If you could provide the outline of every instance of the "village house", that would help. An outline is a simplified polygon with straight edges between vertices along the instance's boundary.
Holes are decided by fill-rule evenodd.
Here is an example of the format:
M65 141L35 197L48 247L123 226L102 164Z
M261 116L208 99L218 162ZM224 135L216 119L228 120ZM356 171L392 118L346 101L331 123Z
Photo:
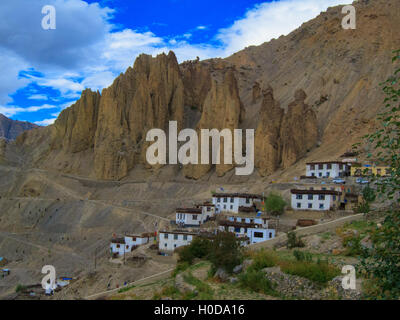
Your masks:
M162 252L172 252L177 248L184 246L189 245L194 238L199 233L195 232L190 232L178 230L175 231L160 231L159 234L159 251Z
M229 220L223 220L219 222L219 231L226 232L231 232L235 234L237 238L243 239L242 244L247 245L261 242L269 240L275 237L275 229L269 229L261 224L254 223L238 222L233 221Z
M251 224L256 224L260 225L264 228L268 228L268 219L264 217L257 217L251 216L247 217L241 216L227 216L227 219L232 222L241 222Z
M256 203L262 201L263 197L260 195L241 193L215 193L212 197L212 203L215 205L217 213L222 212L229 212L238 213L243 210L247 210L253 208L256 213Z
M368 176L390 176L391 174L392 169L388 166L376 166L365 164L364 165L352 166L351 169L351 176L357 177Z
M205 216L204 220L207 221L213 218L216 214L216 208L214 204L208 202L204 202L206 203L196 205L196 208L201 208L203 211L203 216Z
M315 210L324 211L332 209L337 209L340 207L341 199L342 192L330 190L309 190L291 189L291 207L295 210Z
M347 176L350 174L349 169L349 165L340 161L331 161L327 162L312 162L306 164L306 177L329 178L334 178Z
M154 241L156 237L154 233L143 233L140 235L125 235L124 237L111 239L111 243L110 248L112 254L118 256L122 256L127 253L133 251L137 247L149 243L150 241Z
M115 238L111 240L111 242L110 249L112 254L116 256L122 256L126 253L131 251L131 250L130 246L125 243L125 238Z
M176 219L175 221L178 226L183 227L198 227L207 220L207 214L202 214L205 210L204 206L203 208L177 208L176 211Z

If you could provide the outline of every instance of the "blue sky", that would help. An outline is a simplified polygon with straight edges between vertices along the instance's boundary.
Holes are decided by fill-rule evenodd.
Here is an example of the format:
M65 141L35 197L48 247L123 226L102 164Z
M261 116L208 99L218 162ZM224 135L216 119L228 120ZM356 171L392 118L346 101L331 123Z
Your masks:
M74 103L84 88L99 90L110 85L115 77L133 63L138 54L145 53L154 55L172 50L176 53L179 61L199 58L225 57L250 45L257 45L291 31L331 6L352 3L347 0L293 0L267 1L245 0L238 1L218 0L193 1L187 0L49 0L1 0L0 5L0 55L0 112L13 119L29 121L43 126L53 123L60 111ZM44 16L41 11L44 5L53 5L56 9L56 30L42 30L41 21Z

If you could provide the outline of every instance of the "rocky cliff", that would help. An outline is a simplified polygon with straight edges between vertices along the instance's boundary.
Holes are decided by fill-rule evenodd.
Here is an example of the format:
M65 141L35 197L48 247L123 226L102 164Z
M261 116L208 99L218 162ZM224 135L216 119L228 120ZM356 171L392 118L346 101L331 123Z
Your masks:
M13 140L19 135L23 132L39 126L36 125L28 122L22 121L13 120L6 117L2 114L0 114L0 138L4 138L9 140Z
M169 120L177 120L179 128L186 127L197 129L248 128L255 129L255 162L260 175L269 175L279 168L287 168L301 159L333 159L346 151L366 133L374 129L376 115L380 110L383 98L378 86L392 71L391 58L392 50L400 48L400 36L392 28L400 23L400 2L396 0L363 0L355 3L357 14L357 29L344 31L341 26L341 6L330 8L292 33L256 47L250 47L225 59L198 60L185 62L179 65L173 52L155 57L140 55L132 67L118 77L111 86L100 93L85 89L80 100L62 112L54 125L25 133L17 140L25 157L31 157L32 165L55 168L62 171L94 176L100 179L120 180L140 163L153 170L143 159L147 145L145 141L147 131L152 128L168 129ZM232 169L233 165L192 165L182 168L186 177L198 179L213 169L219 177Z

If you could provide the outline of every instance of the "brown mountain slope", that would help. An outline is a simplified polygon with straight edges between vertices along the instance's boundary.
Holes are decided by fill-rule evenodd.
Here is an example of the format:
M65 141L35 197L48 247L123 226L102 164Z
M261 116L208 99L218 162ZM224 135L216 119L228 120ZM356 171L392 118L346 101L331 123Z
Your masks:
M269 174L280 167L287 168L301 159L330 159L343 153L366 132L371 131L383 100L378 85L392 72L391 51L400 47L400 36L394 29L400 22L400 2L396 0L365 0L355 3L357 14L357 30L343 30L341 26L341 6L329 9L290 34L257 47L250 47L228 58L185 62L179 66L173 53L159 55L155 58L145 55L139 56L133 67L117 78L111 87L103 90L101 94L86 90L75 105L63 111L54 125L25 133L17 139L23 154L33 165L105 179L121 179L139 164L144 164L145 140L147 131L153 127L166 129L169 120L178 120L179 127L206 128L256 128L256 165L262 175ZM183 175L198 179L213 167L184 167ZM217 166L217 175L226 173L230 166Z

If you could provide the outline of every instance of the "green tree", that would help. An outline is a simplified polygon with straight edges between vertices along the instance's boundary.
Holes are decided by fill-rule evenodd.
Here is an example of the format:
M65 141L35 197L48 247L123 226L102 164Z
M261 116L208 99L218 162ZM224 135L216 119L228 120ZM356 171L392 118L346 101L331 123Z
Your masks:
M265 205L267 212L275 216L278 216L284 213L284 209L287 204L281 195L274 193L270 193L267 198L265 204Z
M381 85L386 96L384 101L385 105L384 112L378 115L381 127L375 133L365 136L366 142L370 144L378 157L378 161L390 166L391 169L390 176L385 178L376 178L375 183L377 187L377 197L385 200L392 200L386 211L385 217L381 227L376 227L371 236L372 242L372 249L366 249L363 256L360 260L362 269L372 284L373 289L371 297L381 299L400 299L400 197L399 195L400 185L400 106L399 102L400 96L400 68L397 67L393 75ZM397 64L400 60L400 50L394 52L395 56L392 61ZM371 153L367 156L372 157Z
M209 260L213 265L214 269L223 268L227 272L231 273L234 267L240 264L242 260L243 254L241 249L240 240L236 237L234 233L228 232L219 232L216 236L212 243L211 247L211 251L209 255Z

